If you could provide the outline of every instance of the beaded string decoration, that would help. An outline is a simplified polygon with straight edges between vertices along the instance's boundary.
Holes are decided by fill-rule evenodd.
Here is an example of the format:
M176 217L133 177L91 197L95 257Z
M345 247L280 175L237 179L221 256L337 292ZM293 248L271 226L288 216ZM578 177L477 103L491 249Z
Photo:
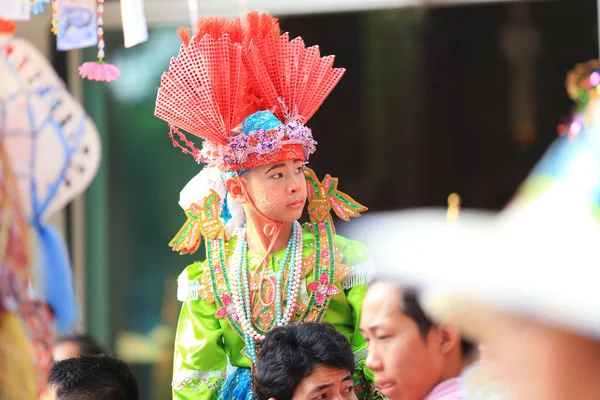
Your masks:
M59 0L52 0L52 14L51 27L51 31L54 35L58 35L59 31L58 13L59 5Z
M264 334L257 331L253 325L251 313L251 293L248 276L248 245L245 239L246 231L245 227L237 231L237 242L232 262L237 279L231 282L230 290L233 296L232 300L235 308L235 313L243 329L243 336L246 346L246 354L253 362L256 357L256 345L264 340ZM298 294L302 271L302 229L299 223L295 222L292 229L292 234L286 250L286 255L277 274L275 299L276 305L276 326L282 326L287 325L292 321ZM283 272L286 268L287 257L291 252L290 278L287 283L287 292L286 305L283 311L281 305L282 297L281 290L286 284L283 279Z
M78 68L81 76L90 80L111 82L115 80L119 77L120 73L119 69L115 66L104 61L105 53L105 47L103 25L104 0L98 0L97 13L98 57L97 61L93 62L86 62Z
M233 327L244 340L246 345L245 353L250 359L254 360L256 356L255 346L264 339L264 332L257 330L252 322L251 303L251 291L249 286L248 265L248 245L245 238L246 232L245 226L236 232L237 244L229 266L225 254L222 225L217 217L219 215L218 206L221 198L212 191L205 200L203 207L197 207L197 214L200 221L201 232L208 250L212 287L218 307L215 317L220 318L227 318ZM286 249L286 254L277 273L275 295L276 311L275 322L277 326L286 325L293 320L302 273L302 229L299 223L295 222L292 228L292 234ZM285 303L285 308L282 309L282 287L287 286L287 297ZM284 271L289 268L287 285L284 279Z

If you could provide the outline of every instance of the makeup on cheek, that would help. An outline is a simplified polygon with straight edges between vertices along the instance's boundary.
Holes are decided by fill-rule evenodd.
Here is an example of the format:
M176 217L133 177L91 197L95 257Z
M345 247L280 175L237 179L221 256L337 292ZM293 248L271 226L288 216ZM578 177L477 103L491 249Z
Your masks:
M252 193L256 206L263 212L268 212L272 210L274 206L278 199L278 194L274 190L270 189L265 189L261 187L257 187L252 189Z

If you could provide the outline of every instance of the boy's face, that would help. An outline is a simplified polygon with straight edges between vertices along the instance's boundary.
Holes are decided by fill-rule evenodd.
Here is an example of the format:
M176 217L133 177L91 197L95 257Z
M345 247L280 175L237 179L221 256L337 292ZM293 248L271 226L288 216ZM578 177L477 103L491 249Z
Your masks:
M363 302L360 326L362 332L369 345L366 366L375 372L375 382L383 394L393 400L422 400L440 382L443 365L443 358L439 349L440 338L437 328L432 328L426 338L421 337L417 324L401 311L400 288L393 284L378 282L371 286Z
M358 400L354 391L354 384L352 374L348 370L331 368L320 365L315 368L312 374L304 378L296 388L292 400L319 400L323 399L338 400Z
M486 357L497 370L500 377L516 395L516 400L587 400L600 399L600 343L578 335L517 317L499 316L495 325L501 325L500 330L489 334L485 344Z
M302 214L306 200L306 183L303 168L303 162L299 160L289 160L278 163L254 168L241 175L245 182L246 191L261 212L272 220L284 222L292 222L298 220Z

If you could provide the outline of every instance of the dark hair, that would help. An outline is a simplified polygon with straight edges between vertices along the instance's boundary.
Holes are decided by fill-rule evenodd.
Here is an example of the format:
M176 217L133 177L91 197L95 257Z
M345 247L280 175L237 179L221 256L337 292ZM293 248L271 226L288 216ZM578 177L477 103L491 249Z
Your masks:
M400 291L401 297L401 312L410 318L416 323L420 333L423 338L427 336L432 327L436 326L434 322L426 315L421 306L419 300L419 292L417 289L408 287L402 287ZM469 358L472 354L476 346L471 342L466 340L461 336L461 350L463 358Z
M307 323L276 328L267 333L258 353L252 376L252 384L255 400L267 400L272 397L280 400L291 399L297 387L304 378L312 374L317 366L324 366L336 369L347 370L351 373L355 370L354 357L351 346L345 337L327 324Z
M49 383L55 389L57 400L139 400L137 381L127 364L122 361L107 355L87 355L55 362L52 366L49 378Z
M79 349L80 355L92 355L107 354L102 347L95 339L90 336L86 335L79 334L77 335L63 336L55 342L55 346L56 345L68 342L72 342L78 345Z

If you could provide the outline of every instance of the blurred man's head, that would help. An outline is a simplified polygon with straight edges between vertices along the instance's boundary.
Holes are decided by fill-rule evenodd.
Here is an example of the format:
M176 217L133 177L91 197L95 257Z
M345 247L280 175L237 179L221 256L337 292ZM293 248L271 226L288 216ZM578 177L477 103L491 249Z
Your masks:
M105 354L105 352L99 343L91 337L86 335L76 335L72 336L65 336L56 341L53 347L53 359L56 361L60 361L65 359L77 357L83 355L94 355Z
M48 392L41 397L42 400L138 400L139 396L137 382L129 367L122 361L106 355L88 355L59 361L54 363L50 372Z
M596 337L584 335L564 325L545 323L535 316L501 310L484 302L451 296L440 296L438 302L444 302L435 308L451 306L454 311L451 316L439 313L446 320L448 316L452 321L478 339L482 344L486 362L500 382L504 383L515 400L591 400L600 399L600 341Z
M352 374L354 370L354 356L350 345L345 337L328 325L322 324L311 323L277 328L268 333L261 345L253 371L253 391L256 400L302 400L323 399L356 400Z
M360 327L364 337L370 342L366 366L375 372L376 384L384 394L394 400L421 400L431 392L436 385L445 380L457 377L470 362L475 351L474 345L462 339L457 328L451 325L435 325L423 311L419 303L417 291L393 283L375 282L371 286L363 303L362 316Z

